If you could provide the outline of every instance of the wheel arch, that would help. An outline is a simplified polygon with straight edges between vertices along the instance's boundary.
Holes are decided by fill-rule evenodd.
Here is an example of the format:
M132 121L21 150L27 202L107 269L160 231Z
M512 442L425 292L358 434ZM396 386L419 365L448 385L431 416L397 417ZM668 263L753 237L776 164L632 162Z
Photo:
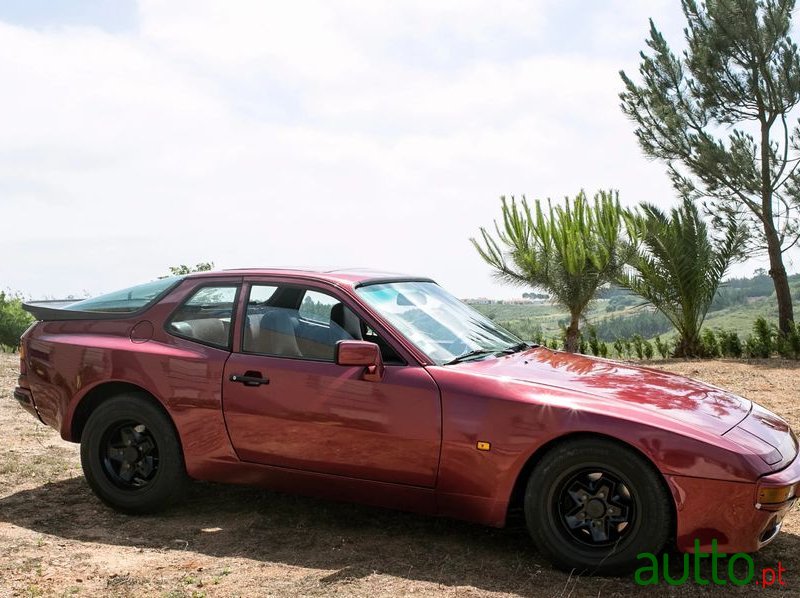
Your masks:
M88 391L79 401L75 407L70 422L70 426L67 439L72 442L80 442L84 428L89 418L96 408L105 401L121 394L135 394L159 408L167 416L180 443L180 435L172 417L162 403L152 393L140 386L132 383L119 381L109 381L97 385Z
M564 443L581 439L603 439L614 443L619 446L633 451L644 459L657 475L664 490L670 498L671 516L671 538L675 539L677 531L677 508L674 494L663 474L648 455L635 446L625 441L607 434L595 432L571 432L552 439L537 448L524 464L517 475L509 499L506 519L521 510L524 504L524 498L527 482L534 469L545 455L550 451Z

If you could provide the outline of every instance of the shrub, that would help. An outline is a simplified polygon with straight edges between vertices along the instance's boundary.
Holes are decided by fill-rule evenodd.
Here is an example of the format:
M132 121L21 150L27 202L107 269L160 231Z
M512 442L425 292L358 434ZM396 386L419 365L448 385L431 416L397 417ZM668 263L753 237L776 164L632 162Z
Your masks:
M741 341L737 332L731 331L720 330L718 335L720 351L723 356L733 358L740 358L743 353L743 349Z
M607 358L609 353L608 344L605 342L598 339L596 327L592 325L589 325L588 330L589 337L588 338L588 346L589 350L593 356L597 356Z
M600 342L597 336L597 331L595 326L589 324L588 328L588 332L589 336L588 341L590 351L593 356L600 356Z
M563 341L557 337L553 337L549 339L545 339L544 344L546 347L555 350L559 350L563 345Z
M632 344L630 339L624 338L622 340L622 344L626 359L630 360L632 357Z
M789 359L800 359L800 328L796 323L791 323L789 332L786 334L778 334L776 338L776 349L780 356Z
M753 324L753 333L749 335L745 344L745 350L748 357L755 358L766 358L770 357L774 349L774 331L772 326L762 317L758 317Z
M618 358L623 358L623 354L624 348L622 339L618 338L613 342L613 347L615 351Z
M587 354L589 349L588 345L588 341L584 338L583 334L579 334L579 352L582 354Z
M652 344L648 339L648 341L644 341L643 346L643 351L645 359L650 360L653 358L654 352Z
M701 357L710 358L716 358L721 356L720 348L717 337L713 330L709 328L707 328L702 331L700 342L701 348Z
M0 350L5 351L13 351L17 349L20 337L29 325L33 322L33 318L26 312L22 309L20 297L6 295L4 292L0 292Z
M636 355L639 360L644 359L644 343L642 337L638 334L634 334L632 341L632 345Z
M654 340L655 342L656 349L661 357L666 360L670 355L670 346L669 341L663 342L660 338L660 336L656 336Z

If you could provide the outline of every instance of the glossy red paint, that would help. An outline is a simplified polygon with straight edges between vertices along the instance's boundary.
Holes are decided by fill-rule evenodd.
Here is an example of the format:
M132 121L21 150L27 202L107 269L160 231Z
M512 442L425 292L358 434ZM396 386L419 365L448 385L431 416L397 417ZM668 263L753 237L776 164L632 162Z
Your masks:
M575 435L603 435L640 451L661 474L675 501L678 546L689 550L694 538L716 538L726 551L749 551L761 547L790 504L775 512L756 508L757 487L800 482L796 442L784 421L743 398L702 383L648 369L537 348L506 356L440 367L358 298L354 287L366 281L392 276L367 272L317 272L251 269L191 275L143 314L115 320L41 322L23 337L27 374L20 378L19 397L30 398L30 410L69 441L80 441L81 427L93 404L122 389L140 389L158 400L172 419L181 441L188 473L194 479L263 485L277 489L455 517L495 526L503 526L510 503L534 461L554 442ZM301 285L328 293L346 305L393 348L405 365L383 364L378 377L364 368L375 359L375 350L355 341L342 344L339 363L242 353L244 301L249 284ZM242 287L232 326L232 352L173 336L163 326L173 312L200 284L231 283ZM239 383L237 375L269 380L256 386ZM476 450L477 441L491 442L491 451Z
M224 413L232 443L239 457L244 461L313 472L429 488L435 487L441 432L439 394L436 384L424 368L406 367L388 367L380 383L368 382L363 379L364 366L343 367L333 363L240 354L233 354L227 363L223 385ZM269 385L249 387L229 381L231 374L255 370L269 376Z
M758 505L758 490L763 487L781 487L796 483L800 478L800 459L795 459L791 465L775 473L760 478L757 484L680 476L666 476L673 491L679 515L677 519L677 547L688 552L694 551L694 539L699 539L701 550L711 550L711 540L716 539L720 551L735 552L754 552L770 542L777 535L784 517L794 507L795 499L776 505Z
M379 347L374 343L365 341L355 340L350 341L345 340L338 343L336 347L335 362L337 365L348 366L362 366L365 368L362 374L362 379L374 382L382 381L385 369Z

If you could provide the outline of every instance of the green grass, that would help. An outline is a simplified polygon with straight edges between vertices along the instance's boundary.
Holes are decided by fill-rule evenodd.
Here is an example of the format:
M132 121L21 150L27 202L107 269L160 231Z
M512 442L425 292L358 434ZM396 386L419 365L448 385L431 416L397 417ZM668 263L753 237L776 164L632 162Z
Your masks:
M514 330L540 327L545 337L555 337L561 335L561 324L567 324L569 317L569 313L561 307L548 304L470 304L473 308L502 326ZM635 314L640 312L641 307L631 306L617 311L607 312L608 300L601 299L594 302L587 312L586 319L587 323L596 323L608 318Z
M496 322L503 322L523 320L531 320L541 324L541 326L558 330L558 321L568 318L568 313L561 307L549 304L531 304L527 305L505 304L473 304L472 307Z

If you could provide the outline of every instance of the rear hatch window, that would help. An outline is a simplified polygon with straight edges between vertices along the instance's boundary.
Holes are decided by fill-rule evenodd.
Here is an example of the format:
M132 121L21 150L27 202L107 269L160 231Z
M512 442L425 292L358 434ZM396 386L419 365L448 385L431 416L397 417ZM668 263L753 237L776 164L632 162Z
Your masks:
M85 312L112 313L133 313L145 308L154 303L180 281L184 277L168 277L153 281L77 302L61 308L61 309Z

